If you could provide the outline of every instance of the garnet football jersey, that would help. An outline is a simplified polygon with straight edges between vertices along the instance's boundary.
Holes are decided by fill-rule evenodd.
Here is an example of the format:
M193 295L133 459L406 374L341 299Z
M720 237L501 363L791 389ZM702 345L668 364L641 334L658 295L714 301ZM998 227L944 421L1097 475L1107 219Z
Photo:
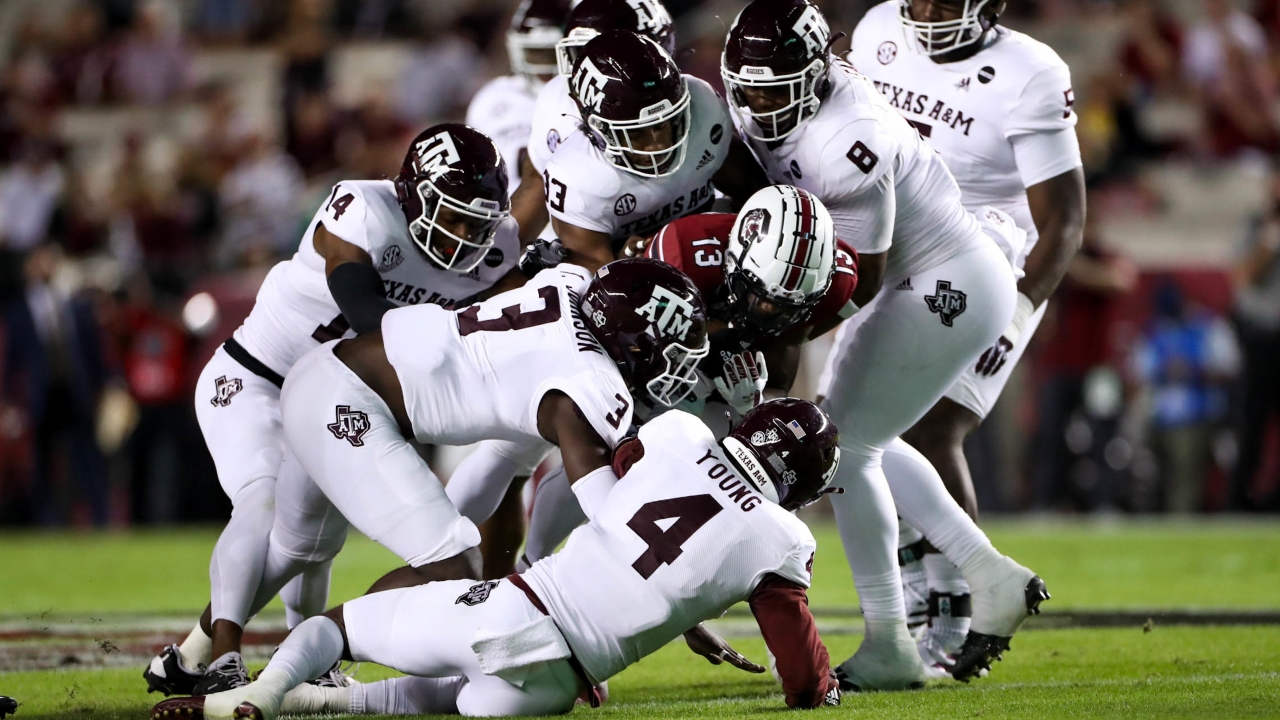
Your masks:
M749 138L747 142L773 183L791 184L809 191L819 198L831 213L838 235L863 255L888 251L886 281L925 271L966 250L972 242L982 241L977 220L961 206L959 188L941 159L865 77L842 60L833 59L829 74L830 86L816 114L778 144ZM896 211L891 242L881 246L874 238L860 237L854 213L844 208L863 192L871 192L882 183L891 183L896 197ZM741 115L734 113L734 123L741 123Z
M558 147L547 162L544 173L548 209L552 218L584 229L607 234L619 243L634 235L646 236L654 233L672 219L709 208L715 198L712 178L727 157L732 129L726 104L706 82L686 75L690 96L690 125L685 159L677 171L664 177L643 177L628 172L609 161L586 131L575 132L560 139Z
M631 425L633 401L617 366L588 331L577 304L592 275L579 266L564 264L543 271L523 286L453 313L431 305L395 309L385 314L382 325L385 352L402 385L405 404L416 437L421 441L460 446L489 439L534 443L543 442L537 428L537 411L543 395L557 389L571 398L599 435L611 446L620 441Z
M959 185L965 207L976 214L986 205L1008 212L1028 236L1023 258L1038 238L1024 189L1081 166L1080 150L1074 131L1077 120L1069 68L1052 49L1022 33L999 27L986 39L986 46L969 59L940 64L906 46L897 1L881 3L867 12L855 30L849 59L940 154Z
M427 303L449 307L467 301L494 285L514 267L520 253L515 221L508 220L499 225L493 248L470 274L444 269L429 260L408 234L408 226L391 181L342 181L335 186L307 229L293 258L275 265L259 290L254 308L233 337L253 356L283 377L298 358L321 343L348 335L349 328L328 288L324 261L311 244L316 225L323 223L327 232L366 251L382 279L386 298L399 306Z
M705 425L687 413L672 410L640 427L638 438L648 450L611 491L591 522L575 531L561 551L534 564L522 577L541 599L591 680L601 682L661 647L703 621L721 616L732 605L748 599L764 577L772 575L808 588L816 543L806 524L763 497L738 472Z
M717 313L717 299L721 297L725 279L723 263L733 225L737 216L729 213L705 213L681 218L667 225L646 248L646 255L668 263L681 270L693 280L708 304L708 309L714 317ZM842 240L837 240L834 271L827 291L802 324L785 332L782 337L802 342L812 339L811 333L817 329L830 327L853 314L852 296L857 284L856 251ZM728 317L716 317L727 322Z
M525 78L517 76L502 76L493 79L484 85L471 100L466 113L466 124L482 132L494 141L507 167L508 173L508 192L513 195L521 180L520 158L528 143L537 92Z

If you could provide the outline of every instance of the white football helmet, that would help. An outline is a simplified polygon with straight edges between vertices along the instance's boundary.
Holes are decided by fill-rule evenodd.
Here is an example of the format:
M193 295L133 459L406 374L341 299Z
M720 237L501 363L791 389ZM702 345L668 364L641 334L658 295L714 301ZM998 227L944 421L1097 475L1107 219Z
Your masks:
M986 32L994 26L1005 5L1005 0L956 0L956 4L963 2L961 16L954 20L933 22L914 19L911 12L911 0L899 0L900 19L905 33L908 47L930 57L944 55L981 39Z
M563 37L562 25L569 10L570 0L523 0L516 11L506 36L506 40L512 71L530 83L531 87L538 88L548 78L555 76L558 72L556 45Z
M749 198L738 215L731 232L724 262L726 285L733 324L752 331L770 335L779 333L803 321L824 296L831 283L835 265L836 234L830 214L820 201L809 192L789 185L776 185L762 189Z

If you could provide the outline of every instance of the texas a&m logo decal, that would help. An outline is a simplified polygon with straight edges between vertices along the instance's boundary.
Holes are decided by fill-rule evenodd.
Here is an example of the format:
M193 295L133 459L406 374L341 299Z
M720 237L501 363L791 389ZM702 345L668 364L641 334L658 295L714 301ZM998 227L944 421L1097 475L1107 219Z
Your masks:
M338 439L345 439L354 447L360 447L364 445L362 438L370 428L369 417L364 411L353 410L348 406L339 404L336 408L336 422L326 425L327 429Z
M939 314L944 325L952 328L954 318L966 311L967 297L965 293L957 290L952 290L950 282L938 280L935 294L924 298L931 312Z
M479 583L470 587L468 591L456 599L455 604L464 604L470 606L474 606L487 601L494 587L498 585L500 581L496 580L492 580Z
M225 407L229 405L233 397L243 389L242 379L236 378L229 379L224 375L219 377L215 381L215 396L211 399L211 404L216 407Z

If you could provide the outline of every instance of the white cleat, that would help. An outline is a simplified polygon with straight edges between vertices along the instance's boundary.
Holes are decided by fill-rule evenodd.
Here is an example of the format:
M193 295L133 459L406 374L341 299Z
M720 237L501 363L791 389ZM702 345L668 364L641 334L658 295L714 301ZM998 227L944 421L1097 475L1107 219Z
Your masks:
M842 690L849 692L916 689L924 687L927 676L915 642L903 620L877 621L866 621L866 634L863 642L856 653L837 668L836 673Z
M349 713L351 689L349 685L341 687L323 686L310 683L304 683L287 692L280 708L281 715L344 714Z
M951 678L951 668L954 663L954 657L950 655L941 647L937 644L934 637L926 632L923 638L916 643L927 677L932 680Z
M1033 614L1039 614L1039 605L1050 597L1044 582L1034 572L1001 555L998 561L976 571L968 578L971 590L973 612L970 631L956 659L952 674L956 679L967 682L970 678L983 675L982 670L990 670L990 662L1002 660L1002 653L1009 648L1009 642L1026 618Z
M208 720L275 720L280 715L283 698L257 681L243 687L206 696L204 704L204 717Z

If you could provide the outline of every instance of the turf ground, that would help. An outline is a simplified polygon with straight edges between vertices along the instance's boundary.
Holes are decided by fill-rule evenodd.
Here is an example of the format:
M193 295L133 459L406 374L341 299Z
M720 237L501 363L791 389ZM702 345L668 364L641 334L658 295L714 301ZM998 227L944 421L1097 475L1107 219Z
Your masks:
M989 523L988 530L999 547L1043 575L1054 597L1042 618L1027 624L991 677L969 684L938 682L922 692L847 696L843 707L823 713L868 718L963 717L1048 719L1062 717L1189 718L1280 717L1280 523L1236 520L1214 522L1086 523L1045 520ZM0 534L0 692L23 701L17 718L144 718L157 695L146 696L140 673L146 657L160 644L185 633L207 597L207 558L217 530L209 528L168 532L116 534ZM706 664L676 643L610 681L611 701L594 715L631 718L734 717L775 712L784 707L773 680ZM860 640L857 604L833 527L816 526L819 550L811 601L835 662L851 655ZM353 537L335 565L333 599L353 597L397 561L365 539ZM750 657L763 658L763 647L748 616L733 611L717 627ZM256 637L251 667L259 666L275 637L270 633ZM278 631L282 618L271 608L252 625ZM365 666L358 677L366 681L388 675L388 670Z

